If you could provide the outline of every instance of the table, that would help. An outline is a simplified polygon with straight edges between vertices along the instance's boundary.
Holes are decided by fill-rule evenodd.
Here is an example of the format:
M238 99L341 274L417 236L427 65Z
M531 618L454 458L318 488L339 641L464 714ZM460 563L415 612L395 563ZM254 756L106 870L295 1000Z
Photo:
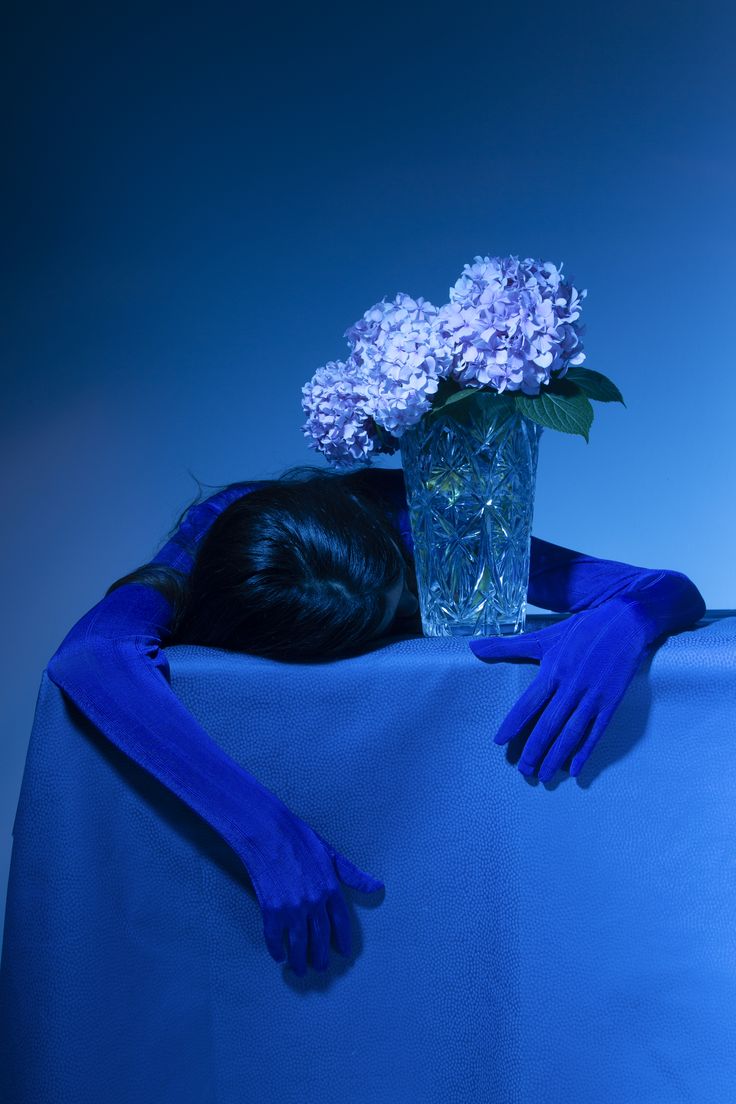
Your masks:
M460 638L409 638L382 644L360 658L301 666L186 645L168 649L173 689L224 748L352 861L385 882L385 892L374 896L343 888L355 926L351 961L333 951L329 972L298 977L267 954L256 897L239 859L207 824L99 734L43 673L15 822L0 983L5 1101L20 1104L268 1104L571 1104L725 1104L736 1082L736 611L715 611L689 630L669 636L638 673L578 780L561 772L547 785L512 768L522 748L491 743L500 722L539 669L535 663L482 663ZM528 616L530 630L557 618Z

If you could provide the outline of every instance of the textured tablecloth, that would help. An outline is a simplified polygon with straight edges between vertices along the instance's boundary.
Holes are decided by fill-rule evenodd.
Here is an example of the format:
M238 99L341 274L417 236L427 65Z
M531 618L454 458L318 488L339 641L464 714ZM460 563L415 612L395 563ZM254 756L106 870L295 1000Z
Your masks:
M329 972L300 978L268 956L253 888L238 859L206 823L103 738L43 674L14 829L0 985L3 1049L0 1075L6 1104L372 1104L726 1104L736 1098L736 617L705 618L693 629L669 637L639 672L577 781L561 771L550 785L526 779L512 765L522 748L491 743L500 722L538 670L536 663L481 663L461 639L403 639L356 659L300 667L197 647L169 648L173 689L221 745L348 857L386 883L385 893L369 896L343 888L354 922L354 956L349 962L333 951ZM529 616L528 629L548 622Z

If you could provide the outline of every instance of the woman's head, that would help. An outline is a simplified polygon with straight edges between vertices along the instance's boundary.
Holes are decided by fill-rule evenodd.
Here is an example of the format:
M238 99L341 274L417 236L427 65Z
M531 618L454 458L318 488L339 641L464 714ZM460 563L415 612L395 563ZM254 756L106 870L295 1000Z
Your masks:
M368 644L398 624L406 631L419 630L413 564L380 503L367 494L363 472L342 475L304 466L292 469L234 501L216 519L199 547L191 575L174 621L171 644L192 643L241 651L292 662L309 662L357 654Z

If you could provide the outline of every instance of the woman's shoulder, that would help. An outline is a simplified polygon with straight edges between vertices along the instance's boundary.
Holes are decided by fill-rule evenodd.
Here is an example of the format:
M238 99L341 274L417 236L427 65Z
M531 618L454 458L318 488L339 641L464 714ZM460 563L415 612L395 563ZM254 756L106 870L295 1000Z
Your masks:
M231 503L262 486L269 481L257 480L239 481L227 484L194 506L193 511L202 511L208 515L213 512L218 514L224 511Z

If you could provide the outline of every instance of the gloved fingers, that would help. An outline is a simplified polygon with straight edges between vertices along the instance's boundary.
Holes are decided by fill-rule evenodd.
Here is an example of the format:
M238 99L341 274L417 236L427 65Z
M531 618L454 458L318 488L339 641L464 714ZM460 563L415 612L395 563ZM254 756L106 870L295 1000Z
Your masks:
M540 710L546 705L548 700L554 693L547 680L538 676L517 700L501 724L494 738L494 743L501 745L505 744L520 733L533 719Z
M302 976L306 973L307 965L306 961L307 951L307 917L299 910L295 910L289 914L288 929L289 964L298 976Z
M532 774L560 734L561 730L579 703L577 698L559 690L548 702L545 709L537 721L525 745L524 750L517 766L524 775Z
M284 946L285 927L282 915L278 909L264 908L263 913L263 927L266 944L271 957L277 962L283 962L286 958L286 952Z
M577 776L590 755L608 724L618 703L601 711L595 720L589 734L574 756L570 766L570 772L571 776Z
M352 932L350 915L342 891L338 888L328 898L326 904L327 914L331 922L337 948L340 954L350 958L352 951Z
M583 699L568 719L559 735L550 748L540 767L538 775L540 781L548 782L579 745L584 738L595 718L596 714L595 710Z
M313 908L309 915L308 924L309 955L314 969L322 972L328 969L329 961L330 937L331 927L325 903L320 903Z

